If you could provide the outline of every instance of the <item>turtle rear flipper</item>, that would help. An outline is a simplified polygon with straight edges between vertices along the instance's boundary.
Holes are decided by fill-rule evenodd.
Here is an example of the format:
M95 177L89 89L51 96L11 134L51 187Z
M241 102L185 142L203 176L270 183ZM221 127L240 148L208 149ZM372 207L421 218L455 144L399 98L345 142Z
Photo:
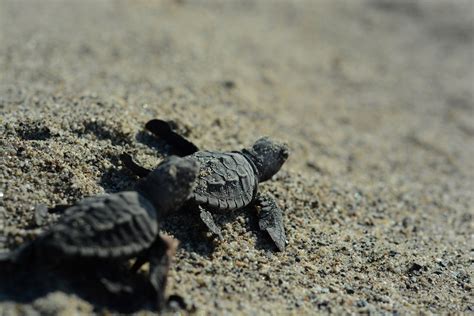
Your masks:
M261 230L266 230L277 247L281 251L285 251L286 241L286 237L283 222L282 210L278 206L276 202L273 198L268 195L260 195L256 201L256 205L261 207L259 215L259 226Z
M139 177L142 178L146 177L146 176L152 171L148 169L141 166L136 163L131 155L127 153L123 153L120 155L120 159L123 165L134 174Z
M145 128L157 137L163 140L167 143L172 146L177 155L182 157L187 156L199 151L198 147L194 144L182 136L174 131L170 123L163 120L153 119L146 123Z
M49 211L47 206L44 204L39 204L35 206L34 213L34 217L33 217L35 225L38 227L40 227L45 224L46 218L47 220L48 211Z
M213 217L211 213L200 206L199 207L201 221L204 223L211 233L218 236L222 241L223 237L220 227L215 223L215 222Z
M49 207L44 204L39 204L35 206L33 219L36 226L37 227L41 227L45 225L48 217L49 212L50 213L57 213L62 214L68 209L74 205L70 204L58 204L52 207Z

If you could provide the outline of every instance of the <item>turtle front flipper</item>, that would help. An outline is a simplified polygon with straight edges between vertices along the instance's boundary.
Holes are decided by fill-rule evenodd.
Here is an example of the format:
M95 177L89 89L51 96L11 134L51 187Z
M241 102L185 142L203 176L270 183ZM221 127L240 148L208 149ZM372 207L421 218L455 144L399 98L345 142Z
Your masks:
M286 239L285 230L283 224L283 216L282 211L277 204L274 198L269 195L260 194L257 198L255 204L260 207L259 218L259 226L261 230L266 230L277 247L281 251L285 250L286 243Z
M185 138L174 131L170 123L163 120L153 119L146 123L145 128L154 135L159 138L163 140L167 143L172 146L176 154L177 155L182 157L187 156L199 151L198 147L194 144Z
M149 280L154 292L153 294L156 301L158 311L163 308L166 302L165 297L165 292L168 273L172 259L174 256L178 245L178 241L168 236L163 235L159 235L149 250L149 259L150 263L149 276Z
M209 230L212 233L216 235L222 240L223 238L221 230L219 226L217 226L211 213L200 206L198 206L200 214L200 217L202 221L206 226Z

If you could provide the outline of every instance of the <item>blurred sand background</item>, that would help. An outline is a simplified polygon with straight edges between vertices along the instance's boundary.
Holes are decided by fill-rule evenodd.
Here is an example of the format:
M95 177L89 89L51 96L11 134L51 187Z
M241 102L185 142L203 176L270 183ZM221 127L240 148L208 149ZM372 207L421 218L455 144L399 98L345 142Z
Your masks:
M284 211L289 245L284 253L275 252L263 233L258 231L255 214L248 209L217 217L223 227L226 241L214 244L178 216L162 227L182 241L170 277L168 293L181 295L202 314L311 314L315 312L374 312L378 313L463 312L474 311L472 290L474 170L473 36L474 7L473 1L403 1L60 1L21 1L0 1L0 53L1 169L0 248L11 249L34 237L59 217L52 213L43 227L33 227L33 207L40 203L51 205L74 202L82 197L132 188L135 179L121 169L117 156L124 151L132 152L148 168L158 163L168 148L141 131L146 120L157 117L176 121L183 133L203 149L234 150L250 145L262 134L286 141L292 149L291 158L274 180L262 185L262 189L274 193ZM55 291L29 302L17 302L0 295L0 310L7 314L93 312L94 306L75 295Z

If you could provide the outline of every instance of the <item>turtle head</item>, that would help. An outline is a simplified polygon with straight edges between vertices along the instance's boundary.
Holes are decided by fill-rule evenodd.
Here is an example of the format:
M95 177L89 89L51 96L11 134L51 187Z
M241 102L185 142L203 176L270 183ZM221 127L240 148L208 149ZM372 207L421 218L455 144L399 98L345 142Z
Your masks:
M243 150L243 154L251 160L255 165L258 171L259 183L268 180L279 171L281 167L287 159L289 155L289 148L284 144L278 143L267 137L263 137L256 141L252 147Z
M181 158L174 156L169 156L145 177L138 185L138 190L145 194L148 199L152 202L159 214L165 214L171 211L176 210L186 201L195 185L195 181L199 171L199 164L195 161L189 159Z

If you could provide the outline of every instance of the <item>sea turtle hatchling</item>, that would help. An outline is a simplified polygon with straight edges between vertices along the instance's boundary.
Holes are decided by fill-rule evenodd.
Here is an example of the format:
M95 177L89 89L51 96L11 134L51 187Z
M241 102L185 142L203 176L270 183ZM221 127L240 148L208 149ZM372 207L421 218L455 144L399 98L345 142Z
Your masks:
M188 201L187 205L197 206L201 218L211 232L222 238L221 230L215 223L212 215L208 210L236 210L252 204L260 208L259 215L259 226L261 230L267 231L274 243L281 252L285 249L286 241L285 232L283 224L282 211L278 206L275 200L271 195L258 192L259 183L268 180L279 171L281 167L288 157L289 153L287 146L276 142L267 137L259 138L252 147L236 151L228 152L200 151L197 146L174 131L172 123L161 120L153 119L146 124L146 129L159 138L171 145L175 152L186 160L199 162L200 168L195 187ZM143 177L151 171L136 164L130 155L124 153L121 157L124 165L137 175Z
M192 191L199 167L197 162L173 156L168 158L139 183L136 191L127 191L101 196L87 198L68 208L58 222L34 240L9 253L0 254L0 261L16 264L35 262L48 262L70 264L80 267L80 262L102 263L107 261L120 262L137 257L132 270L137 271L146 261L150 261L149 282L155 290L158 308L162 307L167 274L171 257L176 246L173 239L159 234L157 212L167 212L180 206L188 197Z

